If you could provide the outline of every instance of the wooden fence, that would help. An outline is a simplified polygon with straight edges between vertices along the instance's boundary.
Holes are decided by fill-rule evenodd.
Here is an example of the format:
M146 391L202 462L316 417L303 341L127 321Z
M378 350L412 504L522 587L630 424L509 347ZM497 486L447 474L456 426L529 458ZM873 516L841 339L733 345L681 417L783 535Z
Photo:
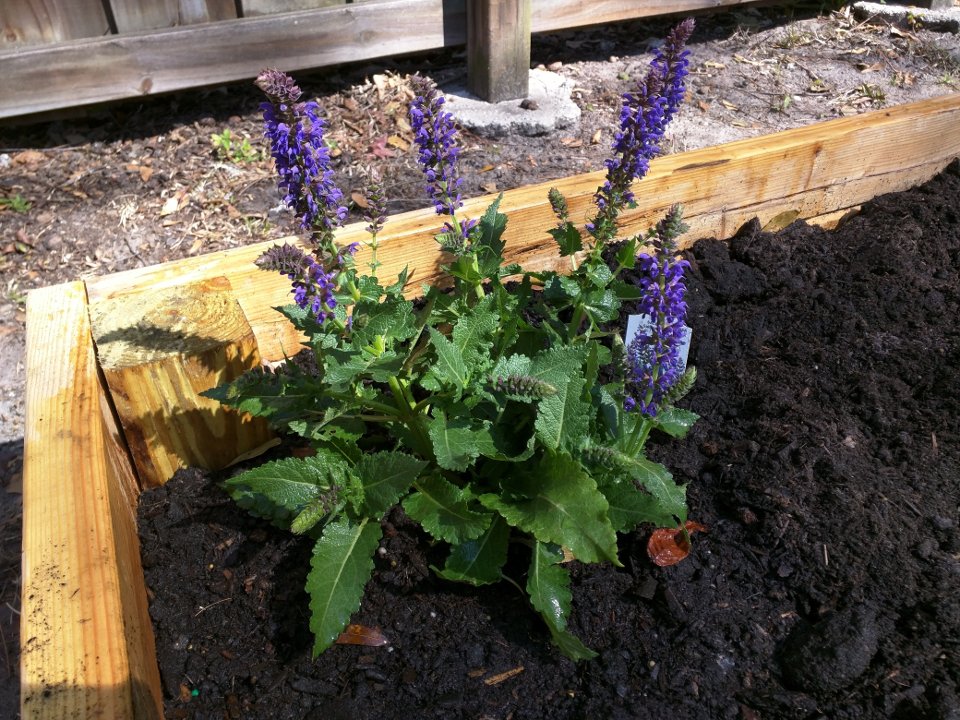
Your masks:
M197 0L1 0L0 15L0 118L10 117L251 78L266 65L289 71L334 65L464 44L467 38L467 3L490 0ZM530 32L543 32L650 16L694 12L749 3L758 0L530 0Z

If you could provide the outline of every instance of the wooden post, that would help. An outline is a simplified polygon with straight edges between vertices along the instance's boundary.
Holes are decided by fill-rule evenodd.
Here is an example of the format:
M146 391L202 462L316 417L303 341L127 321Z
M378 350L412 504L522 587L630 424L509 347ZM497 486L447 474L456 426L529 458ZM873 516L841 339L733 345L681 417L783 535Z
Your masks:
M467 30L468 86L470 92L486 102L496 102L524 98L528 93L531 44L531 0L467 0Z
M225 277L217 277L171 289L151 290L91 307L91 322L99 360L143 486L154 486L166 482L178 468L194 465L218 470L268 442L271 436L265 421L229 411L217 401L202 397L198 394L261 364L256 339Z

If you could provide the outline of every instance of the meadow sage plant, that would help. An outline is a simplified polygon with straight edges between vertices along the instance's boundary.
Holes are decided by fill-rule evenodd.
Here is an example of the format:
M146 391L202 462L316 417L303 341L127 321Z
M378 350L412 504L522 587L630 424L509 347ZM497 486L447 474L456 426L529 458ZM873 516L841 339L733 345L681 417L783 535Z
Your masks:
M653 230L607 250L618 237L617 218L633 199L634 186L660 148L665 126L682 102L692 21L681 22L656 53L648 74L626 95L605 183L596 192L594 217L579 227L562 195L553 189L548 196L558 222L549 231L570 263L569 272L528 272L503 260L507 219L499 210L499 197L480 218L462 216L456 128L435 86L417 77L410 118L430 199L445 220L436 234L450 283L427 288L418 306L405 299L406 269L389 285L378 274L377 239L387 221L382 188L367 193L371 273L361 275L353 261L354 247L338 247L334 231L343 220L342 194L333 182L318 105L300 100L300 89L284 74L266 70L257 81L269 98L262 108L283 196L311 237L310 253L289 245L270 248L257 263L292 280L294 303L280 310L306 337L316 359L316 372L307 373L290 364L277 372L255 371L206 394L234 407L268 419L278 430L304 437L316 454L270 462L226 480L227 491L246 509L315 540L308 581L315 654L332 645L359 605L381 538L381 520L397 504L433 538L449 548L438 576L479 586L508 578L523 586L561 652L576 660L595 656L568 628L572 599L564 557L619 566L617 535L643 524L676 528L686 521L685 490L662 465L646 458L643 447L652 430L683 437L697 417L674 404L692 387L695 376L678 355L685 313L683 275L687 263L676 258L676 238L684 230L677 206ZM626 302L648 317L646 328L626 343L612 328ZM528 566L505 570L510 542L528 549Z

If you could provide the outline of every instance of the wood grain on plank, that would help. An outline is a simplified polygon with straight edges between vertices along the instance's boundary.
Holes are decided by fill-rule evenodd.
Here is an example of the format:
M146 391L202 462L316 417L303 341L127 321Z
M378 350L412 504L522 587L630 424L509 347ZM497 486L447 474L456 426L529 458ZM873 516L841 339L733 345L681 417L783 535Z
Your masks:
M23 572L21 627L21 717L27 720L52 720L73 717L130 720L161 718L160 683L141 567L133 510L137 487L125 448L117 430L96 367L83 283L77 282L29 292L27 306L27 375L24 467Z
M199 394L261 364L255 338L226 278L214 277L199 282L155 289L147 285L138 287L139 292L101 302L91 309L92 330L98 357L143 487L162 485L181 467L196 466L218 470L235 461L239 456L264 445L271 437L265 421L241 415Z
M621 215L623 236L644 232L674 203L683 203L690 230L681 241L685 246L701 236L728 238L755 215L764 223L784 211L796 210L802 219L844 211L880 194L905 189L928 179L960 154L960 93L770 135L655 159L648 175L636 185L637 207ZM297 352L300 339L272 307L289 303L289 281L277 274L262 272L252 262L273 242L255 245L97 278L87 283L92 305L143 286L167 287L224 274L232 280L237 298L255 334L264 360L274 361ZM604 178L601 171L505 192L500 208L509 216L506 256L530 269L561 268L553 240L545 232L556 223L546 197L550 186L556 186L567 196L571 217L585 221L590 214L593 194ZM441 222L432 208L393 216L381 234L381 277L391 279L407 264L412 270L408 293L417 295L421 284L437 280L443 260L432 237ZM479 217L494 196L468 199L463 216ZM343 243L365 239L362 222L343 229L338 236ZM367 261L364 250L356 257L359 265Z
M57 43L81 38L100 37L110 32L109 24L100 0L73 0L69 2L58 2L54 0L3 0L0 4L0 47ZM0 97L7 97L1 91Z

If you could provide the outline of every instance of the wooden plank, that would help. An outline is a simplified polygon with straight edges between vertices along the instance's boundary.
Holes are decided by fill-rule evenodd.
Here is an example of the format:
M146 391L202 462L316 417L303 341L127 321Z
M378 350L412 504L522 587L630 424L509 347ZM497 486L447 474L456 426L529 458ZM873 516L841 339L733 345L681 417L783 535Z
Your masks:
M21 627L21 717L27 720L48 720L72 717L130 720L162 718L160 683L142 573L134 516L136 483L123 442L120 438L96 367L83 283L76 282L30 292L27 304L27 408L24 461L23 576Z
M183 25L237 19L237 6L234 0L179 0L179 24Z
M880 194L904 189L930 178L960 153L960 93L779 133L655 159L648 176L636 186L638 207L621 215L624 236L642 232L658 220L672 203L682 203L691 229L682 240L687 244L702 236L730 237L741 225L756 216L764 223L783 211L796 210L804 219L843 211ZM223 274L231 279L239 302L256 336L263 359L274 361L297 352L299 339L271 306L289 303L289 283L285 278L255 269L253 260L273 243L260 244L92 279L87 283L92 305L120 296L139 286L166 287ZM567 196L571 217L586 219L604 173L596 172L506 192L500 207L510 218L506 237L508 258L530 269L564 267L557 259L554 241L545 232L555 222L547 198L547 190L554 185ZM440 222L432 208L393 216L381 234L381 277L392 278L407 264L413 271L408 291L415 295L421 283L436 281L442 259L432 238ZM494 196L468 199L463 216L478 217ZM365 239L362 222L343 229L338 237L343 243ZM361 264L367 260L363 250L356 260Z
M140 285L138 293L99 303L90 312L97 355L143 487L162 485L181 467L197 466L215 470L221 469L269 441L272 436L264 419L242 416L199 394L261 365L254 336L226 278L216 277L199 282L159 289Z
M467 56L468 88L472 94L485 101L493 103L524 98L528 95L531 48L531 0L467 0Z
M243 17L250 17L314 9L331 6L347 4L347 0L241 0Z
M755 3L763 0L533 0L532 25L532 32L545 32L597 24L616 22L637 18L717 10L721 10L738 5Z
M328 66L463 44L466 40L466 0L374 0L354 4L163 30L137 32L106 38L0 53L4 73L0 77L0 117L9 117L193 87L254 78L264 66L276 66L287 71ZM535 32L655 15L725 7L757 1L753 0L531 0L531 28Z
M139 0L109 0L110 9L114 19L117 32L122 34L145 30L163 29L178 26L179 13L178 0L150 0L146 2Z
M73 0L69 2L58 2L54 0L4 0L0 5L0 47L18 45L61 42L80 38L99 37L109 33L110 27L100 0Z

